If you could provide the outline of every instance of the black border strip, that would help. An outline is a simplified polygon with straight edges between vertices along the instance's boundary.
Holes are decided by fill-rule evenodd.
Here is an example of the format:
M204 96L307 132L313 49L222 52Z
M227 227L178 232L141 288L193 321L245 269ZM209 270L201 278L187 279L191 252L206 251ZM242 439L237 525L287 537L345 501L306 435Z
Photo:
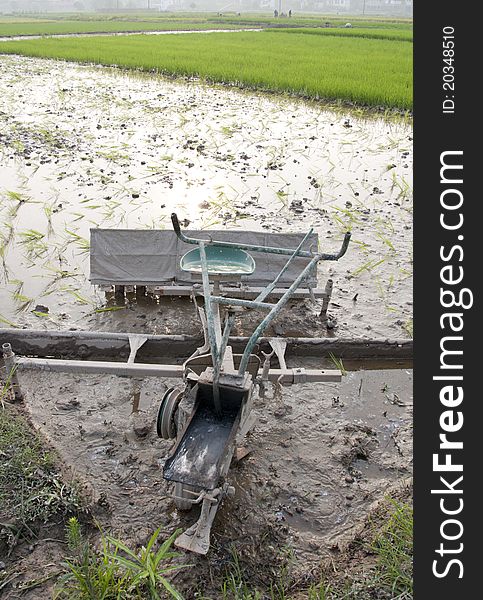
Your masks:
M481 196L476 187L477 162L481 157L479 81L481 72L478 27L478 18L470 5L446 0L431 2L417 0L415 7L415 173L415 317L414 321L415 341L415 594L416 600L433 597L439 600L476 598L481 596L479 576L481 517L480 441L483 437L483 423L480 417L482 399L478 342L481 319L478 285L481 278L481 242L478 229ZM441 450L439 435L445 433L439 417L450 409L452 416L443 416L443 424L464 424L457 431L447 434L447 439L463 442L463 449ZM441 290L452 290L458 299L464 287L471 291L464 294L463 304L469 304L470 293L473 297L473 308L454 307L446 309L441 306ZM464 398L458 406L450 407L442 405L440 393L444 385L456 392L458 385L463 388ZM449 461L445 454L451 454L451 463L463 465L463 472L434 472L432 455L439 452L438 463ZM441 340L446 336L462 336L443 342L444 347L462 351L461 355L447 355L447 361L463 369L441 368ZM461 331L451 332L448 318L441 328L441 317L444 312L458 312L462 317L453 319L453 324L465 323ZM447 163L464 167L458 171L450 169L442 172L451 182L441 182L441 156L442 152L452 152L443 159ZM460 212L464 221L461 228L446 231L440 223L441 213L454 223L458 222ZM441 198L456 202L460 194L463 199L462 208L448 211L441 207ZM452 265L442 276L454 279L463 272L461 283L446 284L441 281L441 268ZM451 37L442 38L454 28L453 52L442 53ZM432 379L442 375L463 375L462 382ZM447 482L462 493L451 493L439 477L446 478ZM443 509L455 511L461 507L460 498L463 504L461 512L445 516ZM444 89L443 74L447 82L455 84ZM445 100L454 100L454 114L449 101L442 106ZM430 493L445 488L447 493ZM464 479L458 484L454 483L461 475ZM443 72L445 65L454 67ZM451 297L448 293L445 297L449 304Z

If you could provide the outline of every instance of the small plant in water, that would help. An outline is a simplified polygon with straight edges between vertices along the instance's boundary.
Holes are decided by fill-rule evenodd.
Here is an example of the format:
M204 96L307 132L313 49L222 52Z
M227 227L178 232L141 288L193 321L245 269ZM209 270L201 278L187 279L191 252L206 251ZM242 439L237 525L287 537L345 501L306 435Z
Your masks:
M329 353L329 355L330 359L336 368L340 370L342 375L347 375L347 371L344 366L341 358L337 358L333 353Z

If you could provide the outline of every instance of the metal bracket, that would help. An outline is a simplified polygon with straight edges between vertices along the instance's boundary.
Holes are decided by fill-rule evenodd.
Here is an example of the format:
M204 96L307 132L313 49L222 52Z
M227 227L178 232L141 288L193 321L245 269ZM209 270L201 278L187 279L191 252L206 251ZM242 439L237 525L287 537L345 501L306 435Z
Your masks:
M226 482L221 488L217 488L209 493L202 493L202 503L200 516L197 522L178 537L174 544L178 547L202 555L206 555L209 550L211 528L217 511L223 498L227 495L234 495L235 489ZM199 503L199 498L193 501L193 503Z
M284 376L288 371L285 359L285 353L287 345L287 341L281 338L270 338L269 342L279 361L280 367L282 373L279 378L277 382L278 385L282 385L282 383Z
M307 380L306 372L304 368L295 368L291 371L293 371L293 382L294 384L301 383L305 383Z
M137 352L144 344L147 341L148 337L140 334L136 334L128 333L128 337L130 348L130 353L127 363L134 363Z

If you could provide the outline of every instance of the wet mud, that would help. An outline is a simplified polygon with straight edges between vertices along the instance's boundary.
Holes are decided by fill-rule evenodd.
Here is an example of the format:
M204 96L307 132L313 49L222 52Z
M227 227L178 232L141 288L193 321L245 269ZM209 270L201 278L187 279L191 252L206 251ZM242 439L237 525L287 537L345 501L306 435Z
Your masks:
M243 554L260 545L275 548L290 546L300 569L312 569L350 536L384 494L412 476L412 370L349 371L340 384L303 384L282 389L270 388L264 398L256 397L254 410L258 419L229 471L228 479L236 490L235 496L226 499L218 513L212 532L213 552L200 568L207 568L211 561L229 560L231 543ZM31 418L59 451L73 474L86 484L96 517L105 525L134 543L144 543L151 532L161 524L166 534L194 523L196 510L186 514L176 510L171 495L173 491L162 475L162 468L173 443L158 438L155 429L155 417L164 390L175 382L171 380L132 381L125 378L26 373L21 377Z

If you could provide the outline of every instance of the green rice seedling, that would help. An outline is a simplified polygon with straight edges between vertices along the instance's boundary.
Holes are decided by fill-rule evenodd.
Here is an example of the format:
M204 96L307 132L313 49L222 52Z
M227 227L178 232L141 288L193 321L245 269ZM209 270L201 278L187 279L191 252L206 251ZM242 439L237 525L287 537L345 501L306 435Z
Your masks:
M109 150L103 151L97 151L97 156L106 160L110 163L121 163L129 160L129 154L124 154L119 150L115 147Z
M370 39L405 41L411 42L413 38L413 34L411 29L401 29L367 28L362 27L344 28L324 28L320 27L312 29L312 28L289 29L279 28L270 30L271 33L284 33L325 36L348 37L354 37Z
M7 256L7 252L8 240L4 236L0 231L0 258L2 266L3 276L6 283L9 279L9 270L7 266L6 258Z
M122 306L114 306L110 307L106 307L100 308L95 309L94 313L100 314L98 313L112 312L125 309L128 307Z
M378 238L385 244L389 247L389 249L395 253L397 252L394 246L390 240L384 235L382 233L378 232L377 234L376 232L376 237Z
M77 291L71 288L71 287L66 286L61 288L61 291L69 294L73 296L79 304L84 305L94 304L94 302L93 301L88 299L83 296Z
M387 296L386 291L383 286L379 277L377 277L376 280L376 284L378 291L379 296L384 300L385 300L386 296Z
M58 199L57 198L52 201L43 205L43 211L47 219L48 236L51 236L54 232L52 223L52 219L53 215L58 203Z
M24 281L17 279L12 279L9 281L10 285L16 286L14 288L14 289L13 293L17 294L21 294L23 290L24 285Z
M379 260L371 260L364 264L360 267L351 273L351 277L355 277L364 271L371 271L378 266L386 261L386 258L383 258Z
M62 279L71 278L75 278L80 274L76 271L68 271L64 269L54 267L50 265L44 265L44 269L49 272L52 273L54 281L58 281Z
M275 192L275 193L278 199L285 208L287 208L289 200L289 193L282 191L284 190L279 190Z
M407 321L403 323L402 327L406 333L407 333L408 337L413 338L414 336L413 319L408 319Z
M8 319L4 316L1 313L0 315L0 323L2 323L8 325L9 327L16 328L20 328L20 325L17 324Z
M46 254L49 248L44 240L45 234L33 229L18 232L18 243L26 247L27 253L27 257L31 259L38 258Z
M82 254L89 252L90 248L90 242L86 239L74 232L66 228L65 231L71 238L71 239L79 248Z
M10 190L6 190L5 195L7 200L15 202L15 204L9 208L8 212L8 216L13 220L17 215L21 206L25 203L30 201L31 198L20 192Z
M22 203L26 201L27 199L22 193L8 190L6 190L6 195L9 200L18 201L16 202Z
M330 352L329 357L331 361L338 370L340 370L342 375L347 375L347 372L344 366L343 362L341 358L337 358L334 354Z
M21 238L20 243L28 244L40 241L44 238L45 234L42 233L36 230L30 229L18 233Z
M404 277L399 278L402 280L410 278L413 274L412 270L407 269L403 268L400 268L399 270L400 274Z
M177 20L151 22L146 20L138 21L122 21L118 20L111 22L98 18L96 20L80 21L38 22L40 21L30 22L23 20L19 23L0 23L0 36L4 37L11 36L47 35L98 33L138 32L151 31L180 30L195 30L218 29L227 27L220 23L196 22ZM229 28L235 29L241 26L232 23Z
M358 240L353 238L351 238L351 244L356 244L359 248L363 254L367 255L369 251L369 247L368 243L362 240Z
M34 311L31 311L34 316L42 318L50 318L50 317L49 313L45 313L47 312L32 310Z
M411 198L412 194L412 190L410 184L406 181L404 177L398 177L397 173L392 172L392 185L391 189L397 188L399 191L398 195L398 199L407 200Z
M33 299L26 296L20 293L18 293L14 291L12 294L12 299L13 297L14 302L18 304L17 312L21 312L25 310L30 306L33 301Z

